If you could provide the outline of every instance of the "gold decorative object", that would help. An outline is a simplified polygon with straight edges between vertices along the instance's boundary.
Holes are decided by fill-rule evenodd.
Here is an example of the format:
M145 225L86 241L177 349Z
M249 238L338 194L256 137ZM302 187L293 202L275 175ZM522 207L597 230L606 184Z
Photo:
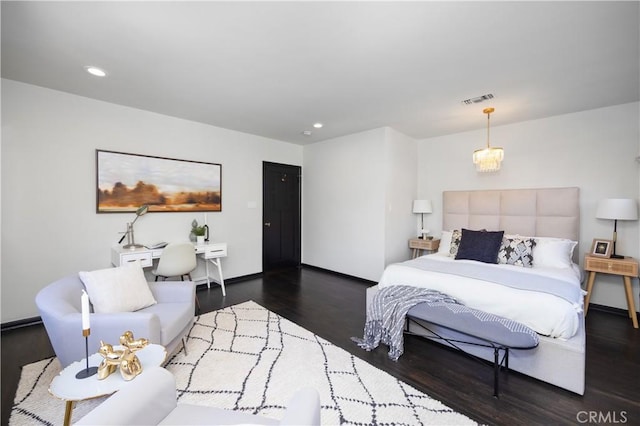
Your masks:
M126 381L130 381L143 371L139 358L135 355L135 351L142 349L149 344L149 340L144 338L136 339L131 331L126 331L120 338L120 342L124 349L114 349L111 344L100 342L99 354L104 358L101 362L98 368L98 379L101 380L105 379L119 367L122 378Z
M149 340L145 338L135 339L133 333L130 331L125 331L120 338L120 344L126 347L133 352L134 352L143 348L149 344Z
M142 372L142 367L140 362L137 356L133 353L125 350L125 352L120 363L120 371L123 378L126 381L132 380L132 379Z

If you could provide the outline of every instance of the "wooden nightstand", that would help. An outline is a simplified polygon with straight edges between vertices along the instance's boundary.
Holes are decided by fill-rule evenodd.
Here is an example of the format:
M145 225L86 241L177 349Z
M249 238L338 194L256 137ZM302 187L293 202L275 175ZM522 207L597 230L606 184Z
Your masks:
M428 253L433 253L437 251L439 247L440 239L433 239L429 240L421 239L415 238L417 239L409 239L409 248L413 249L412 260L419 256L421 251L425 251Z
M638 262L629 256L621 259L607 258L602 258L586 255L584 265L585 271L589 272L587 287L587 294L585 297L585 303L584 312L586 317L588 309L595 279L597 273L602 273L622 276L624 284L629 316L631 318L634 328L638 329L638 323L634 301L634 296L632 291L631 280L632 277L638 277Z

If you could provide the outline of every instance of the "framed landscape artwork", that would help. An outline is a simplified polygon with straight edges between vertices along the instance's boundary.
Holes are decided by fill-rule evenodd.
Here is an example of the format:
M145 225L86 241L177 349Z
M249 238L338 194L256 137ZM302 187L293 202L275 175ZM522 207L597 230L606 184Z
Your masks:
M96 150L97 194L97 213L134 212L142 205L149 205L149 212L188 212L221 211L221 164L211 163L101 150Z

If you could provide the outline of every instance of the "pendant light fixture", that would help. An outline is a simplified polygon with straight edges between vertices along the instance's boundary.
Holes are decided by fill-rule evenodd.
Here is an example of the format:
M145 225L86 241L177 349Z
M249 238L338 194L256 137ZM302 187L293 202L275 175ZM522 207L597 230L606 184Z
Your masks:
M487 144L486 148L477 150L473 152L473 162L476 166L476 170L480 172L494 172L499 170L504 156L504 149L499 147L490 148L490 115L495 111L494 107L484 108L483 113L487 114Z

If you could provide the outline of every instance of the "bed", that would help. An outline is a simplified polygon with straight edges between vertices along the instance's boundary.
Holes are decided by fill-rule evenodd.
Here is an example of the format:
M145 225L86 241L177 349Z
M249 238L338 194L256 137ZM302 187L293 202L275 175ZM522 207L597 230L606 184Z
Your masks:
M461 191L444 191L443 196L443 236L439 252L409 261L390 265L385 270L379 283L367 290L367 307L379 289L393 285L408 285L437 290L450 295L469 307L518 321L536 331L540 341L538 347L532 350L511 352L508 368L582 395L585 388L585 335L583 307L582 274L576 262L578 255L576 247L579 236L579 188L555 188ZM476 245L484 245L470 237L496 233L491 237L494 241L499 233L503 251L505 243L531 243L526 256L522 254L511 256L515 261L496 264L485 263L466 256L472 240ZM450 339L469 340L467 336L425 321L421 326L409 324L409 332L430 338L422 326ZM461 348L479 357L491 361L495 354L486 348L470 344ZM453 230L464 230L465 245ZM452 254L452 244L463 251L460 255ZM437 343L448 344L438 338Z

